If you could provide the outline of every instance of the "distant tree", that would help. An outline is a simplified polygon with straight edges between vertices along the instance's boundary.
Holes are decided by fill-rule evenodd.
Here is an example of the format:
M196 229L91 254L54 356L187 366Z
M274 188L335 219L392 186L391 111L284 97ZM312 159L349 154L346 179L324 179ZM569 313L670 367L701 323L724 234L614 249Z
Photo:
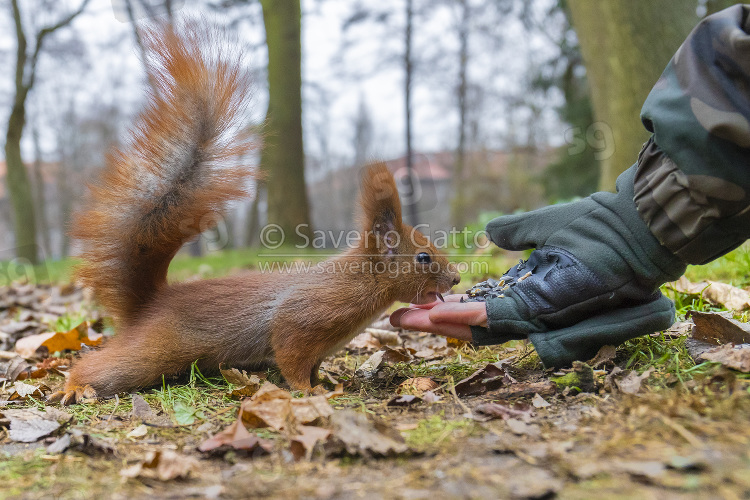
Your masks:
M404 101L403 111L405 124L404 133L405 154L407 175L403 177L405 192L401 202L404 204L405 220L414 225L418 223L418 200L410 195L415 189L413 138L413 103L414 83L421 66L427 66L423 58L417 56L414 44L415 32L419 24L425 20L435 9L435 3L422 0L398 0L398 3L372 3L356 2L351 12L343 22L342 29L346 33L356 26L368 23L378 25L382 28L381 39L383 49L379 57L371 60L371 70L378 71L387 66L400 68L403 72L402 86ZM345 43L344 50L349 49L349 44ZM395 6L402 9L400 14Z
M268 221L279 225L285 232L286 242L292 244L303 241L298 232L311 236L309 209L305 182L303 137L302 133L301 20L300 0L261 0L268 52L268 79L269 101L264 132L265 140L261 155L261 169L266 175L265 183L268 202Z
M369 110L363 96L360 96L358 110L354 120L354 165L361 166L365 164L369 159L373 141L373 125Z
M611 153L602 159L600 188L613 190L616 177L633 164L642 145L649 136L638 118L645 99L671 57L697 21L695 1L653 0L568 0L573 25L577 34L587 71L596 120L611 128Z
M5 150L7 170L7 184L14 215L14 227L16 255L34 264L38 262L36 223L35 208L27 170L23 163L20 145L26 119L26 100L36 81L38 60L48 36L56 31L69 25L87 6L90 0L83 0L78 9L61 18L58 22L44 27L34 33L34 47L29 50L26 32L18 0L11 0L11 5L17 43L16 59L14 81L15 93L7 127Z

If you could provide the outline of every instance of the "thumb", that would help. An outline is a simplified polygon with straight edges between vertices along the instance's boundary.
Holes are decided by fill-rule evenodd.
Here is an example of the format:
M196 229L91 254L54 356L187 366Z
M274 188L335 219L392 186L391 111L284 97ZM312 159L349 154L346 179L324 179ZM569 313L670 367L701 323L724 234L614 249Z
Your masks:
M522 250L542 247L551 235L577 218L589 212L595 208L595 202L587 198L576 202L554 205L521 214L497 217L487 224L486 231L492 242L501 248L509 250Z

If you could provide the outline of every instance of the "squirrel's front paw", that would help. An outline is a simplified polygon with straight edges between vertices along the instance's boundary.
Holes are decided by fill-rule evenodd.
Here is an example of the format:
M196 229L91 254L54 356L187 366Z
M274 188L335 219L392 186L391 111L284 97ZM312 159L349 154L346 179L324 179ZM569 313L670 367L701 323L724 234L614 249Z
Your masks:
M62 391L58 391L52 394L47 397L47 402L51 403L55 403L59 402L61 405L66 406L81 402L85 399L93 399L97 397L96 391L89 384L84 386L75 386L71 388L67 388Z

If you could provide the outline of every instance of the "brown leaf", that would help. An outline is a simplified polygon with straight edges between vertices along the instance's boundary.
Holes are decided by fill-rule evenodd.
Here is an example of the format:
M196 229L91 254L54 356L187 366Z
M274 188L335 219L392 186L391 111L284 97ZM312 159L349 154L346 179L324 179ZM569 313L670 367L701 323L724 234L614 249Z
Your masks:
M297 461L303 458L310 459L316 444L329 438L331 434L330 430L312 426L305 426L303 425L298 427L299 434L291 437L290 450Z
M401 344L401 340L397 332L395 331L372 327L365 329L365 333L368 333L374 339L382 346L397 346Z
M29 364L25 359L17 355L6 363L0 363L3 368L0 376L0 380L4 379L10 382L14 382L17 380L22 380L28 378L28 375L32 373L33 365ZM46 374L45 370L41 371ZM39 370L33 370L37 372Z
M241 371L235 368L226 369L220 364L220 371L225 380L229 383L240 387L231 393L234 394L237 390L245 396L250 396L257 392L263 384L265 380L265 377L261 378L256 374L249 374L244 370Z
M383 361L390 363L408 362L413 358L410 352L404 348L400 348L396 349L386 346L383 349L384 353L383 357Z
M526 423L530 422L533 415L532 409L527 405L516 406L515 404L513 408L497 403L484 403L477 406L474 410L475 413L483 416L485 418L478 418L478 420L486 421L488 420L500 418L506 420L513 418L519 419Z
M730 285L725 283L713 281L707 281L696 283L692 283L683 276L678 281L670 283L666 285L678 292L693 295L703 296L707 301L715 305L722 306L728 309L740 311L750 309L750 292Z
M369 332L367 330L360 334L355 337L346 345L347 349L354 350L362 349L369 350L379 350L382 346L379 340Z
M665 336L676 338L679 337L688 337L692 335L696 324L691 320L675 322L671 327L663 332ZM661 334L657 332L651 335L654 336L658 336Z
M401 383L395 391L399 394L411 394L420 395L427 391L435 391L440 386L435 381L427 377L418 377L416 378L410 378Z
M15 345L15 351L25 358L33 357L41 350L46 353L52 353L67 350L80 350L83 343L89 346L96 346L100 344L102 340L102 334L97 333L89 328L89 322L84 322L67 332L52 332L29 336L19 339Z
M273 448L273 443L269 441L249 433L240 419L236 419L230 426L204 441L198 447L199 451L204 452L214 451L222 447L249 452L269 453Z
M611 362L615 359L616 355L616 350L615 346L610 345L606 345L601 347L594 358L587 362L592 368L596 368L600 365L606 364Z
M455 390L458 396L462 396L482 394L489 391L495 390L505 385L511 384L517 382L507 372L504 366L505 361L500 361L492 364L489 364L483 368L478 370L468 377L462 380L455 385Z
M240 418L248 427L270 427L277 431L285 430L294 431L298 425L311 423L319 419L327 417L333 413L333 409L328 402L328 399L342 393L335 392L324 395L313 396L293 399L290 393L279 388L267 381L256 394L242 403L240 410Z
M330 419L332 435L326 444L326 450L328 454L335 455L345 454L362 456L387 457L403 454L410 451L403 438L399 433L379 420L370 420L366 415L350 410L342 410L334 413Z
M611 389L615 388L624 394L635 395L640 391L642 383L645 380L655 371L655 367L650 367L640 375L636 371L624 370L618 367L615 367L610 374L607 375L605 385Z
M162 481L167 481L178 478L186 478L193 472L199 469L199 463L195 458L180 454L172 450L166 449L148 451L143 461L130 467L123 469L120 473L122 476L131 478L140 477L155 479Z
M704 352L701 356L704 360L718 362L727 367L746 373L750 373L750 345L746 344L738 345L727 344Z
M148 421L154 418L156 415L150 406L143 397L138 394L131 394L132 406L132 416L137 419L140 419L144 421Z
M733 343L735 344L750 343L750 325L738 321L733 319L730 313L710 313L695 311L689 311L689 315L695 324L693 332L693 338L705 342L722 344Z

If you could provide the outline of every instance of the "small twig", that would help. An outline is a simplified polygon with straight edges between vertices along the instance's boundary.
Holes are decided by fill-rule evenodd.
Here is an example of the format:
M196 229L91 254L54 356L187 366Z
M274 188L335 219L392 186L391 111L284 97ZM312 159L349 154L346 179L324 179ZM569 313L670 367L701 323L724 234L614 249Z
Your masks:
M468 418L472 418L473 414L470 408L461 401L457 394L455 390L455 384L451 376L451 382L449 386L449 391L454 397L457 403L463 408L465 412L465 416Z
M665 424L680 435L687 441L692 445L697 448L702 448L703 444L695 435L679 423L664 415L660 415L661 420Z
M119 397L116 393L115 395L116 403L114 408L112 412L106 422L108 426L112 418L116 412L118 408L120 403Z

